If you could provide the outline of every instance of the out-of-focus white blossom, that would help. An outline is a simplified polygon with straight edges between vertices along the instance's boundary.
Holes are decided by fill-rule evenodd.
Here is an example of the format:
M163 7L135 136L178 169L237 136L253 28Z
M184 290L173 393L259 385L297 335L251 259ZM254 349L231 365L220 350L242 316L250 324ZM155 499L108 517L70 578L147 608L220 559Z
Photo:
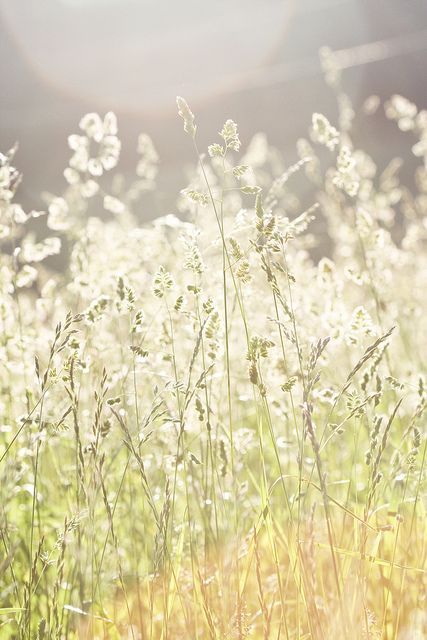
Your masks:
M14 195L16 188L19 183L21 176L15 167L11 166L11 160L15 153L17 146L10 150L6 155L0 153L0 204L2 201L6 203L11 201Z
M312 117L312 123L311 136L313 141L326 146L331 152L338 145L340 137L338 130L330 124L329 120L323 115L319 113L314 113Z
M109 195L105 195L103 200L104 208L108 211L115 214L120 214L124 212L126 208L123 202L117 198Z
M69 148L75 151L69 162L71 168L80 173L88 173L94 177L98 177L102 175L104 171L110 170L117 165L120 153L121 144L117 136L117 123L115 115L109 111L102 120L98 113L90 113L83 117L79 124L80 128L86 135L72 134L68 139ZM76 180L76 175L68 172L68 178L71 182Z
M140 157L136 169L137 176L145 181L147 185L152 185L154 182L158 172L159 156L150 137L147 134L143 133L139 135L138 140L137 150Z
M415 118L417 114L417 106L402 96L395 93L385 104L385 112L388 119L396 120L399 127L402 131L407 131L413 129L415 125Z
M337 159L337 170L332 181L338 187L344 191L350 196L354 197L357 193L359 189L360 179L356 169L356 162L348 146L343 146L341 149Z
M18 204L13 203L9 207L9 214L12 221L16 224L24 224L28 220L29 216L24 211L22 207Z
M324 76L326 81L331 87L335 87L339 84L341 77L341 68L339 64L336 56L331 48L326 46L322 46L319 51L320 62Z
M20 256L21 260L28 263L39 262L45 259L46 257L58 254L61 249L61 242L60 238L54 237L49 237L38 243L34 243L30 240L26 240L23 244Z
M60 197L55 197L49 205L48 212L47 224L50 229L59 231L68 229L70 225L68 216L69 212L68 204L64 198Z
M38 273L36 269L29 265L24 265L17 275L16 278L15 283L18 288L31 286L31 285L37 278Z

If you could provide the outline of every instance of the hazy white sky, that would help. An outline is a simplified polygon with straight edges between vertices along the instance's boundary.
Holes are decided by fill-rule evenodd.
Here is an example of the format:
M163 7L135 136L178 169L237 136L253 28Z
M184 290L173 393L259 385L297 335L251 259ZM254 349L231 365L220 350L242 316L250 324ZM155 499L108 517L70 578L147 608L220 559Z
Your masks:
M46 0L40 2L7 2L0 0L4 16L23 52L40 75L57 88L88 99L110 102L117 108L131 108L135 104L144 109L157 109L172 104L177 94L185 92L188 98L202 98L216 93L224 82L231 82L261 65L280 40L295 2L291 0L218 0L211 3L200 0L159 1L151 0L63 0Z

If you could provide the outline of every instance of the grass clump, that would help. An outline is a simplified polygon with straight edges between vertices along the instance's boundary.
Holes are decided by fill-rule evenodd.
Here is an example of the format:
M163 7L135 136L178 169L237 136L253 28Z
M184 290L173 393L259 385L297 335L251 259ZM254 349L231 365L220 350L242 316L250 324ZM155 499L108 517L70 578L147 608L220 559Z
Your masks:
M129 186L118 176L109 184L103 175L116 167L120 151L115 115L87 114L80 123L81 133L68 138L73 154L64 174L68 185L62 196L47 195L47 212L25 212L14 200L20 177L10 151L0 162L1 254L0 604L1 638L239 639L328 640L332 638L405 640L425 637L426 549L424 408L426 395L423 349L426 333L426 115L400 96L392 96L385 114L414 135L413 152L420 159L413 193L399 181L397 160L382 169L352 142L348 101L340 94L340 131L322 114L314 114L308 139L299 139L293 166L285 166L279 153L258 134L243 151L236 123L228 119L206 154L198 150L196 118L183 98L176 99L197 163L190 183L177 202L179 216L167 215L140 229L136 215L146 192L154 189L159 157L148 135L139 136L136 178ZM43 215L54 236L36 240L31 221ZM62 249L68 254L65 272L57 274L46 259ZM93 201L102 202L107 213L102 220L90 214ZM325 233L332 248L322 256Z

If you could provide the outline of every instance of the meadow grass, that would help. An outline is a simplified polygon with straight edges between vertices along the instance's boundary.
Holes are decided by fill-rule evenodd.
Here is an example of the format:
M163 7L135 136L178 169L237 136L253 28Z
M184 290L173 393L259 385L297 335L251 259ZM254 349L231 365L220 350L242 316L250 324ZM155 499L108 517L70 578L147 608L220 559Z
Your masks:
M46 194L46 212L25 212L14 200L20 179L12 151L0 161L1 254L0 533L0 639L127 638L134 640L212 639L315 640L355 639L418 640L427 637L426 598L425 425L426 292L427 114L399 95L385 103L386 116L412 137L412 153L419 159L411 189L399 181L399 159L381 168L351 140L352 107L329 67L329 82L338 91L339 117L335 128L323 114L314 113L308 137L298 141L294 165L286 168L280 153L258 133L242 151L236 123L229 119L207 151L198 148L196 118L183 98L176 99L196 165L177 203L177 212L140 227L137 222L146 192L154 190L159 158L149 136L140 134L135 181L129 184L120 174L106 176L119 162L120 146L115 115L87 114L80 123L80 133L68 138L72 156L64 175L68 186L62 195ZM37 240L33 218L43 217L55 236ZM62 250L68 264L61 274L49 266L49 257ZM378 98L370 97L359 116L368 118L378 107ZM102 219L90 213L102 204L105 211Z

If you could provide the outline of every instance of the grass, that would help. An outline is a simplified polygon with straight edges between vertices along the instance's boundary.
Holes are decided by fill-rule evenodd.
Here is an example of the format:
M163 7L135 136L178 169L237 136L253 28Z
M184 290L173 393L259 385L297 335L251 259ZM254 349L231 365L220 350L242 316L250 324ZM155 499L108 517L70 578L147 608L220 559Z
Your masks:
M257 135L242 154L237 125L229 119L207 153L198 149L196 119L182 97L176 102L197 161L191 182L177 201L179 216L166 216L140 229L136 217L146 192L154 189L159 157L148 135L139 136L137 176L132 184L104 176L118 165L120 147L114 115L87 114L80 123L81 133L68 139L72 154L63 196L47 195L47 212L25 212L13 201L21 179L13 164L14 149L0 160L0 201L4 250L1 257L0 522L0 638L76 638L326 640L334 638L410 640L425 638L426 547L424 410L426 393L423 348L426 332L426 229L425 113L398 95L386 103L386 115L414 137L413 152L419 160L413 192L400 182L396 160L381 169L352 142L346 100L339 94L341 132L321 114L314 114L308 138L298 142L294 166L286 168L278 152ZM55 237L36 241L32 218L44 217ZM67 256L67 268L60 274L49 268L49 256L62 250ZM104 202L105 218L91 217L92 202ZM299 192L313 196L304 212ZM332 250L317 260L323 249L325 233ZM328 81L341 91L336 77Z

